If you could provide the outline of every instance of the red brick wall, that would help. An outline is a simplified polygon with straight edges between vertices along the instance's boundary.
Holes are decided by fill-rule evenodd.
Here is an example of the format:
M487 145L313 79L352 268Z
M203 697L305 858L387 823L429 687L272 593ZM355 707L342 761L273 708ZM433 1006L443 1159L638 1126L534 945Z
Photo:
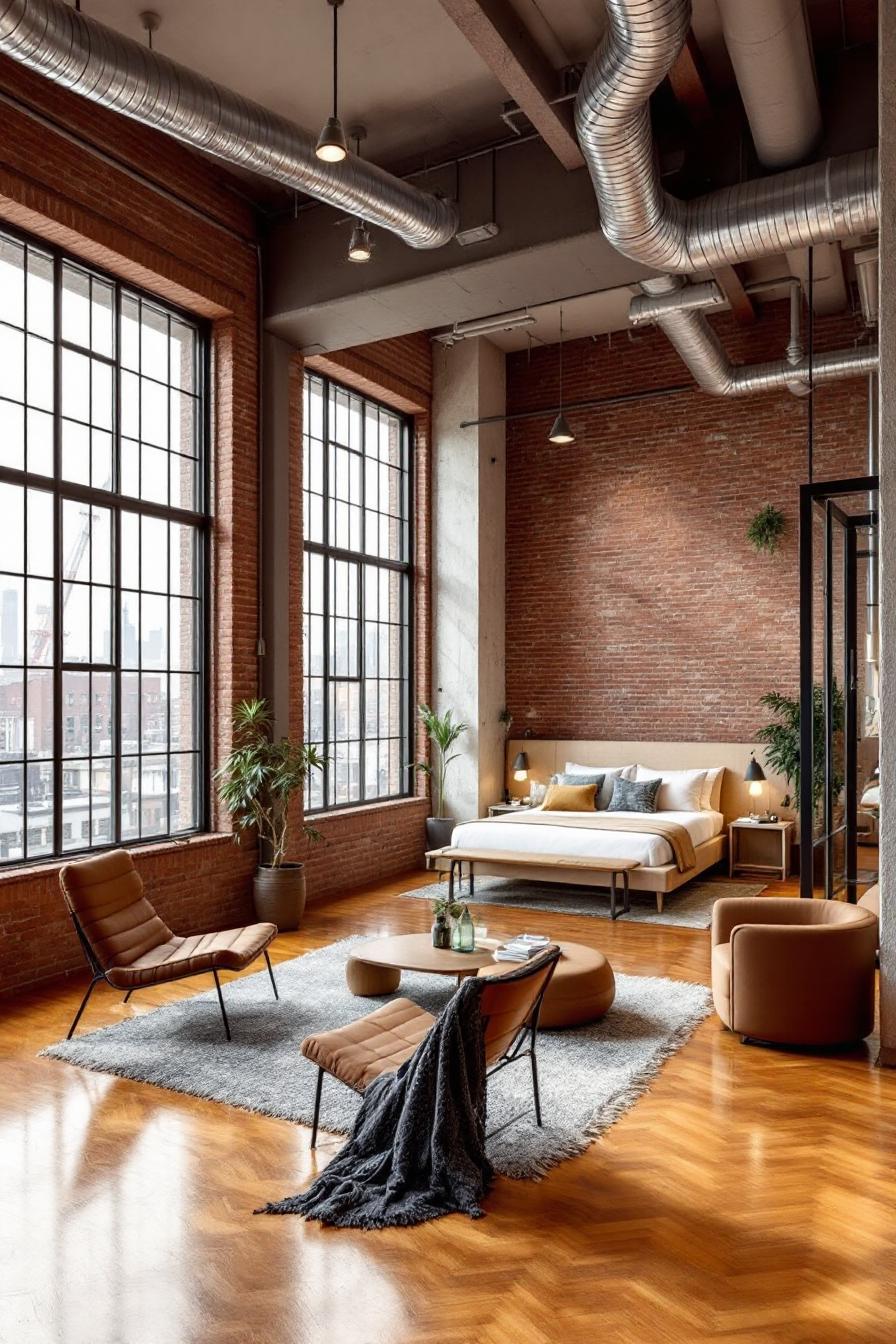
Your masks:
M806 478L807 403L784 393L726 400L693 390L664 398L569 414L577 442L566 449L546 443L550 417L507 424L507 697L518 734L529 728L535 737L665 740L751 740L763 717L756 700L768 688L795 693L798 686L798 487ZM646 330L569 343L564 350L564 391L567 402L689 382L688 375L662 333ZM817 479L864 473L866 382L860 379L822 387L815 395L815 474ZM557 347L508 358L508 411L521 411L548 406L557 395ZM713 321L733 359L750 362L780 357L787 340L787 304L774 304L754 328L737 327L729 317ZM788 523L783 543L775 557L757 555L745 538L748 521L768 501L784 511ZM851 318L819 320L815 348L823 350L852 344L858 331Z
M414 565L415 701L428 700L430 680L430 418L432 387L432 348L428 336L422 333L307 359L308 366L414 416L414 492L415 506ZM336 812L313 820L323 838L307 858L309 898L313 900L340 893L421 866L424 852L424 819L430 810L421 776L415 776L416 797ZM301 503L299 499L294 532L297 558L301 561ZM416 749L418 759L427 756L426 738L418 727ZM301 664L290 670L301 708ZM300 423L301 402L294 411L293 423Z
M212 704L226 711L213 717L213 750L218 759L229 743L229 705L256 690L257 344L255 223L251 210L224 182L216 169L169 140L97 108L0 58L0 90L16 102L2 106L3 135L0 139L0 220L7 220L213 320L213 463L215 511ZM250 918L253 850L233 851L227 817L214 817L217 834L186 842L148 846L135 853L149 891L162 916L181 932L223 926ZM58 888L58 863L0 873L0 993L83 966L83 958L63 908Z

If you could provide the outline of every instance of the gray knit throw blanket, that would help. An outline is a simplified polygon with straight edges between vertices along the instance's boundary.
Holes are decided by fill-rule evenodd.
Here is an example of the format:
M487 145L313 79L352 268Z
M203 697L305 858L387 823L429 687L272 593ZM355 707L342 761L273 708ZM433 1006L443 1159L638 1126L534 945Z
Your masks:
M456 1211L481 1218L480 1202L492 1183L493 1170L485 1152L485 1108L486 1074L480 999L488 980L471 976L459 987L412 1057L396 1071L376 1078L367 1088L349 1140L304 1193L268 1205L257 1212L301 1215L333 1226L370 1229L418 1224Z

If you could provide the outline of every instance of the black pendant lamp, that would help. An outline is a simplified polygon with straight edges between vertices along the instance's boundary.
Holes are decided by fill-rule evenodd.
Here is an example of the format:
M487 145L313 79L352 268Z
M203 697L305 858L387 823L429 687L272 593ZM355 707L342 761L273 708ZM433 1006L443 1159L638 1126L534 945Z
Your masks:
M559 375L559 400L558 413L553 423L549 436L549 441L556 445L568 445L576 441L563 412L563 318L561 306L560 311Z
M370 232L364 220L358 217L354 223L350 238L348 252L348 260L354 263L362 264L370 261L373 253L373 244ZM349 129L350 138L354 140L356 157L360 159L361 155L361 141L366 137L366 127L358 125Z
M346 158L348 150L345 134L338 113L338 10L344 0L327 0L333 11L333 111L321 130L315 149L316 156L321 160L328 163L340 163Z

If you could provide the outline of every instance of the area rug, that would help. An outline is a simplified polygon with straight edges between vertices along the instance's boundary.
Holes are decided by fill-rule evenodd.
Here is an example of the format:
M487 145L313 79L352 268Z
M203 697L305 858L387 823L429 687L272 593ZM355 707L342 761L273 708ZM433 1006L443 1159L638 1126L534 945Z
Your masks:
M609 893L601 889L484 876L475 878L473 900L468 902L466 878L458 890L458 897L472 905L504 905L519 909L586 916L606 920L610 919ZM757 896L766 889L765 884L720 880L692 882L666 897L663 913L657 911L654 893L632 891L630 913L619 916L617 923L631 922L705 929L711 926L713 903L723 897ZM431 901L447 895L447 879L402 893L405 898ZM617 910L621 909L623 898L620 881L617 896Z
M344 964L353 947L364 939L352 937L275 966L281 1000L274 1001L266 971L226 982L224 993L234 1039L227 1043L214 990L137 1015L133 1019L50 1046L41 1053L82 1067L310 1125L317 1069L298 1052L305 1035L348 1024L387 1000L354 997L345 986ZM710 1009L710 992L701 985L667 979L618 975L616 1001L603 1021L588 1027L540 1033L538 1051L544 1129L534 1124L530 1071L526 1061L501 1070L488 1084L488 1130L500 1130L489 1140L488 1153L497 1171L515 1178L537 1178L559 1162L581 1152L644 1093L666 1059L682 1046ZM360 1098L329 1077L324 1083L321 1125L332 1133L347 1133L351 1126ZM454 988L450 978L404 972L400 993L437 1014Z

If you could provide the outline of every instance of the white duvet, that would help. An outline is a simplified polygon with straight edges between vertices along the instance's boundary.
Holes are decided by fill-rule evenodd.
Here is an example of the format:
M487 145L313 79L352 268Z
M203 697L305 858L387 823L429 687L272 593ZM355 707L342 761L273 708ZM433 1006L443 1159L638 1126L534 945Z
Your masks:
M569 857L632 858L644 866L656 867L674 863L674 857L668 841L657 835L626 831L590 830L580 827L553 826L542 824L526 825L526 812L517 819L498 818L487 822L481 820L462 823L455 827L452 839L453 846L516 853L538 853ZM658 817L678 822L686 828L695 847L720 833L725 822L720 812L702 810L691 812L666 811L655 813ZM581 820L583 813L556 813L559 821L566 815ZM622 811L617 814L623 818L636 818L643 814Z

